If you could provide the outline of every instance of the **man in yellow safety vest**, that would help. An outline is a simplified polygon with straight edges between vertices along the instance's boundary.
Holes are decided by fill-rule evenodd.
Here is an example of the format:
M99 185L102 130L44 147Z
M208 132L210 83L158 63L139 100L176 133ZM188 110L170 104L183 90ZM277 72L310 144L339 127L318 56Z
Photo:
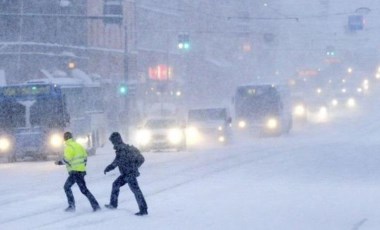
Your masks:
M57 165L61 165L65 164L69 174L64 186L64 190L66 194L69 206L64 211L71 212L75 211L75 200L71 188L76 182L80 190L88 199L92 207L94 212L100 210L100 207L96 199L88 189L84 178L86 174L87 153L85 149L79 144L73 140L73 136L71 132L65 132L64 135L65 146L64 153L64 159L55 162Z

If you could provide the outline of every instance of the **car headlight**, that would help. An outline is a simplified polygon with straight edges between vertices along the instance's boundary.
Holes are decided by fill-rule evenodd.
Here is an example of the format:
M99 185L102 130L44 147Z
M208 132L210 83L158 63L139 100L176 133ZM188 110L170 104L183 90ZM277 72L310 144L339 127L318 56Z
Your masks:
M328 112L326 107L323 106L319 108L318 113L318 118L321 120L326 120L328 116Z
M296 105L294 108L294 113L295 115L300 117L305 115L306 111L304 106L300 104L301 105Z
M181 130L179 129L171 129L170 131L169 129L168 136L167 135L169 142L173 144L176 144L180 143L183 139L183 134Z
M331 102L331 104L334 108L335 107L338 105L338 100L337 99L333 99Z
M1 137L0 140L0 151L4 151L4 152L9 150L11 146L11 142L8 138L4 137Z
M63 139L61 134L55 133L50 135L49 140L51 147L57 148L62 146L63 144Z
M346 103L347 107L352 108L356 106L356 100L353 98L349 98Z
M278 126L278 120L274 118L269 118L271 119L268 119L266 123L266 127L270 129L276 129Z
M81 137L77 137L76 140L77 142L83 146L87 146L89 141L89 138L86 136L79 136Z
M199 131L196 127L189 127L186 129L186 133L187 141L191 144L193 144L199 142L201 138L201 135Z
M147 145L151 140L151 132L148 130L142 129L144 130L139 130L137 133L136 139L137 143L139 143L141 145Z
M247 124L246 123L246 122L242 120L238 122L238 127L241 128L245 128Z
M362 83L362 86L364 90L368 90L369 88L369 82L366 78Z
M225 137L223 136L219 136L218 139L219 142L225 142Z
M222 126L218 126L218 130L221 131L223 130L223 127Z

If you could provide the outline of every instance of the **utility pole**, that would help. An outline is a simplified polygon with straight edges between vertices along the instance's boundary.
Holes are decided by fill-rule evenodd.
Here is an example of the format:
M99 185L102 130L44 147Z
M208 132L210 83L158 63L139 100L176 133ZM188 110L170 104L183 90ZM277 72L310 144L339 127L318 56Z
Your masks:
M124 135L125 140L129 141L130 137L130 131L131 117L135 115L131 107L134 106L133 109L137 109L135 105L135 96L133 92L136 89L132 89L132 81L130 80L135 80L136 74L136 60L137 58L135 53L136 47L136 1L133 0L128 3L124 9L125 12L123 20L124 26L124 64L124 73L123 80L127 86L128 90L127 94L122 103L124 103L123 113L121 115L122 124Z
M20 75L21 73L21 49L23 37L22 35L23 31L23 27L24 21L23 17L20 17L19 29L18 44L19 42L18 46L17 63L17 75ZM20 4L20 14L23 15L24 13L24 0L22 0Z
M128 47L129 49L128 42L128 29L127 22L125 22L124 31L124 80L128 88L129 78L129 56ZM123 123L123 127L125 127L124 132L124 136L125 140L129 140L129 131L130 111L130 94L129 96L127 92L127 96L124 99L124 107L123 112L121 115L121 119Z

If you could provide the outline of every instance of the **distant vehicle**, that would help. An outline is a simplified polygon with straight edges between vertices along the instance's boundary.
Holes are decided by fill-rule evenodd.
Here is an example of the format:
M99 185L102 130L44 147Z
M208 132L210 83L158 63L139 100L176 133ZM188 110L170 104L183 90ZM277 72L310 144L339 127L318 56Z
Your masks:
M175 118L151 118L146 121L142 127L137 130L136 139L138 146L141 151L160 150L168 150L173 149L179 151L186 150L186 143L185 126Z
M331 119L331 115L329 107L328 107L324 101L314 100L308 100L307 113L307 117L309 122L316 123L322 123L329 122Z
M190 145L197 145L210 142L227 143L230 141L232 132L231 129L231 124L232 120L227 109L228 108L207 108L203 109L192 109L188 111L187 122L187 143Z
M293 90L291 95L292 111L292 116L293 124L295 125L300 124L304 124L306 123L308 119L307 108L307 102L305 99L305 94L301 92L296 92Z
M74 83L70 84L65 83L58 84L43 82L32 82L23 84L6 86L0 87L0 155L7 157L9 162L15 161L20 157L25 157L29 156L36 159L47 159L49 155L57 156L62 154L63 146L63 134L66 129L72 131L76 140L80 143L88 150L90 154L95 154L96 149L105 143L106 129L106 123L102 103L102 98L101 87L97 85L87 85Z
M292 127L292 111L288 89L286 87L276 86L269 84L252 84L250 85L244 85L237 87L233 100L234 104L235 119L237 123L238 130L246 130L252 133L260 135L278 135L288 133Z

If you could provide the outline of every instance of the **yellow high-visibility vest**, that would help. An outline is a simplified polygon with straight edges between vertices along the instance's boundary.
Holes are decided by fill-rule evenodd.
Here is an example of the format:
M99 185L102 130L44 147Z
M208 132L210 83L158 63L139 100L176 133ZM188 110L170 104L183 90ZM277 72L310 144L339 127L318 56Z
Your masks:
M85 149L82 146L71 139L67 139L69 140L65 141L64 160L66 164L66 167L69 172L72 171L84 172L86 171L87 153Z

